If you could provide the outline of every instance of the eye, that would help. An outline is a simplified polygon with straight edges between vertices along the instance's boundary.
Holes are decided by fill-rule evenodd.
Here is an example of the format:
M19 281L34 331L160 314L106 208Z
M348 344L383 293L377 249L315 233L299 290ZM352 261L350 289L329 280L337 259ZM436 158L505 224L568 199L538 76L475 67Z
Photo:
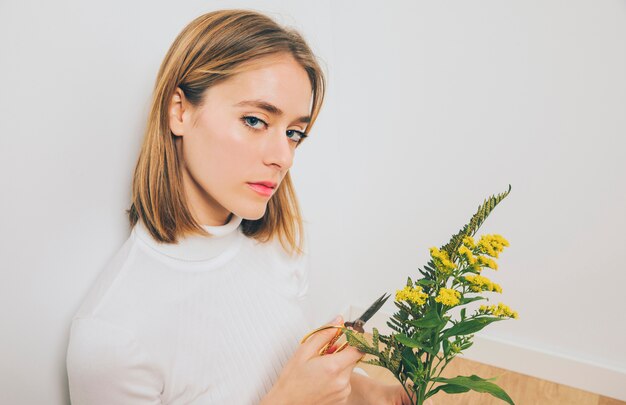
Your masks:
M262 120L254 116L244 116L240 118L248 128L252 130L261 130L261 128L255 127L259 122L262 123L267 127L267 123L266 123Z
M264 121L254 116L242 116L241 119L247 128L253 131L258 131L263 128L255 127L261 122L267 129L268 124ZM293 130L287 130L287 137L293 141L297 145L308 136L301 131Z
M307 137L303 132L295 130L288 130L287 132L287 136L296 143L299 143Z

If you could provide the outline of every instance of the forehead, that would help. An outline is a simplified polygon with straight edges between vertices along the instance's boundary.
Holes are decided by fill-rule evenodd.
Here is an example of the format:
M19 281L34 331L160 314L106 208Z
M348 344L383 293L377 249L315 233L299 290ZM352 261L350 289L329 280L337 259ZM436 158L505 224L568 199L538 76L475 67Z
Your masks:
M292 56L285 54L280 54L258 59L250 62L246 62L243 66L245 70L210 88L209 93L214 95L228 106L234 108L248 108L253 104L241 102L253 100L265 102L277 107L288 116L301 116L309 114L312 96L312 87L307 73L304 69Z

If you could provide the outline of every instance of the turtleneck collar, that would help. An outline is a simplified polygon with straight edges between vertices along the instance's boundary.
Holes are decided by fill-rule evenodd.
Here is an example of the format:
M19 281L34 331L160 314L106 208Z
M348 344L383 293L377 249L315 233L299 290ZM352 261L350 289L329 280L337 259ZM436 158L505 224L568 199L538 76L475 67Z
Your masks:
M162 243L155 240L149 232L140 218L132 231L145 243L155 250L163 254L176 259L186 261L204 261L213 259L232 249L238 244L237 242L241 235L238 229L243 218L232 213L231 218L227 224L215 226L201 225L211 236L193 235L188 235L184 237L180 237L177 244Z

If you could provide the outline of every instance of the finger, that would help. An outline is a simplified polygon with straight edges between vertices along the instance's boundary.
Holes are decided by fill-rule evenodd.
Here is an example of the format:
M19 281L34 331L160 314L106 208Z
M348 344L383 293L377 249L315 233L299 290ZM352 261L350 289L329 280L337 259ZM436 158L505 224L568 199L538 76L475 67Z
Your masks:
M317 332L313 334L303 343L302 342L303 348L302 349L304 353L306 359L319 356L319 352L324 346L328 344L331 339L337 334L340 329L336 327L330 327L330 328L323 330ZM337 318L335 321L328 324L326 326L332 325L339 326L343 325L343 319L340 315L337 321Z
M366 353L362 352L354 347L347 345L343 350L332 354L334 360L337 361L342 369L351 369L355 367L365 354Z

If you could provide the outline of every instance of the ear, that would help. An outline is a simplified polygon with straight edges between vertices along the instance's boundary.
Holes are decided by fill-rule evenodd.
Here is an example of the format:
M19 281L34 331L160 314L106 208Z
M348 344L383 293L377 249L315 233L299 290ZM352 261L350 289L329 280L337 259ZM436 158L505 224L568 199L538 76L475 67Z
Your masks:
M191 111L189 108L189 104L185 98L184 92L178 87L176 87L169 104L168 110L169 124L171 131L174 135L183 136L185 131L184 130L186 122L189 118Z

